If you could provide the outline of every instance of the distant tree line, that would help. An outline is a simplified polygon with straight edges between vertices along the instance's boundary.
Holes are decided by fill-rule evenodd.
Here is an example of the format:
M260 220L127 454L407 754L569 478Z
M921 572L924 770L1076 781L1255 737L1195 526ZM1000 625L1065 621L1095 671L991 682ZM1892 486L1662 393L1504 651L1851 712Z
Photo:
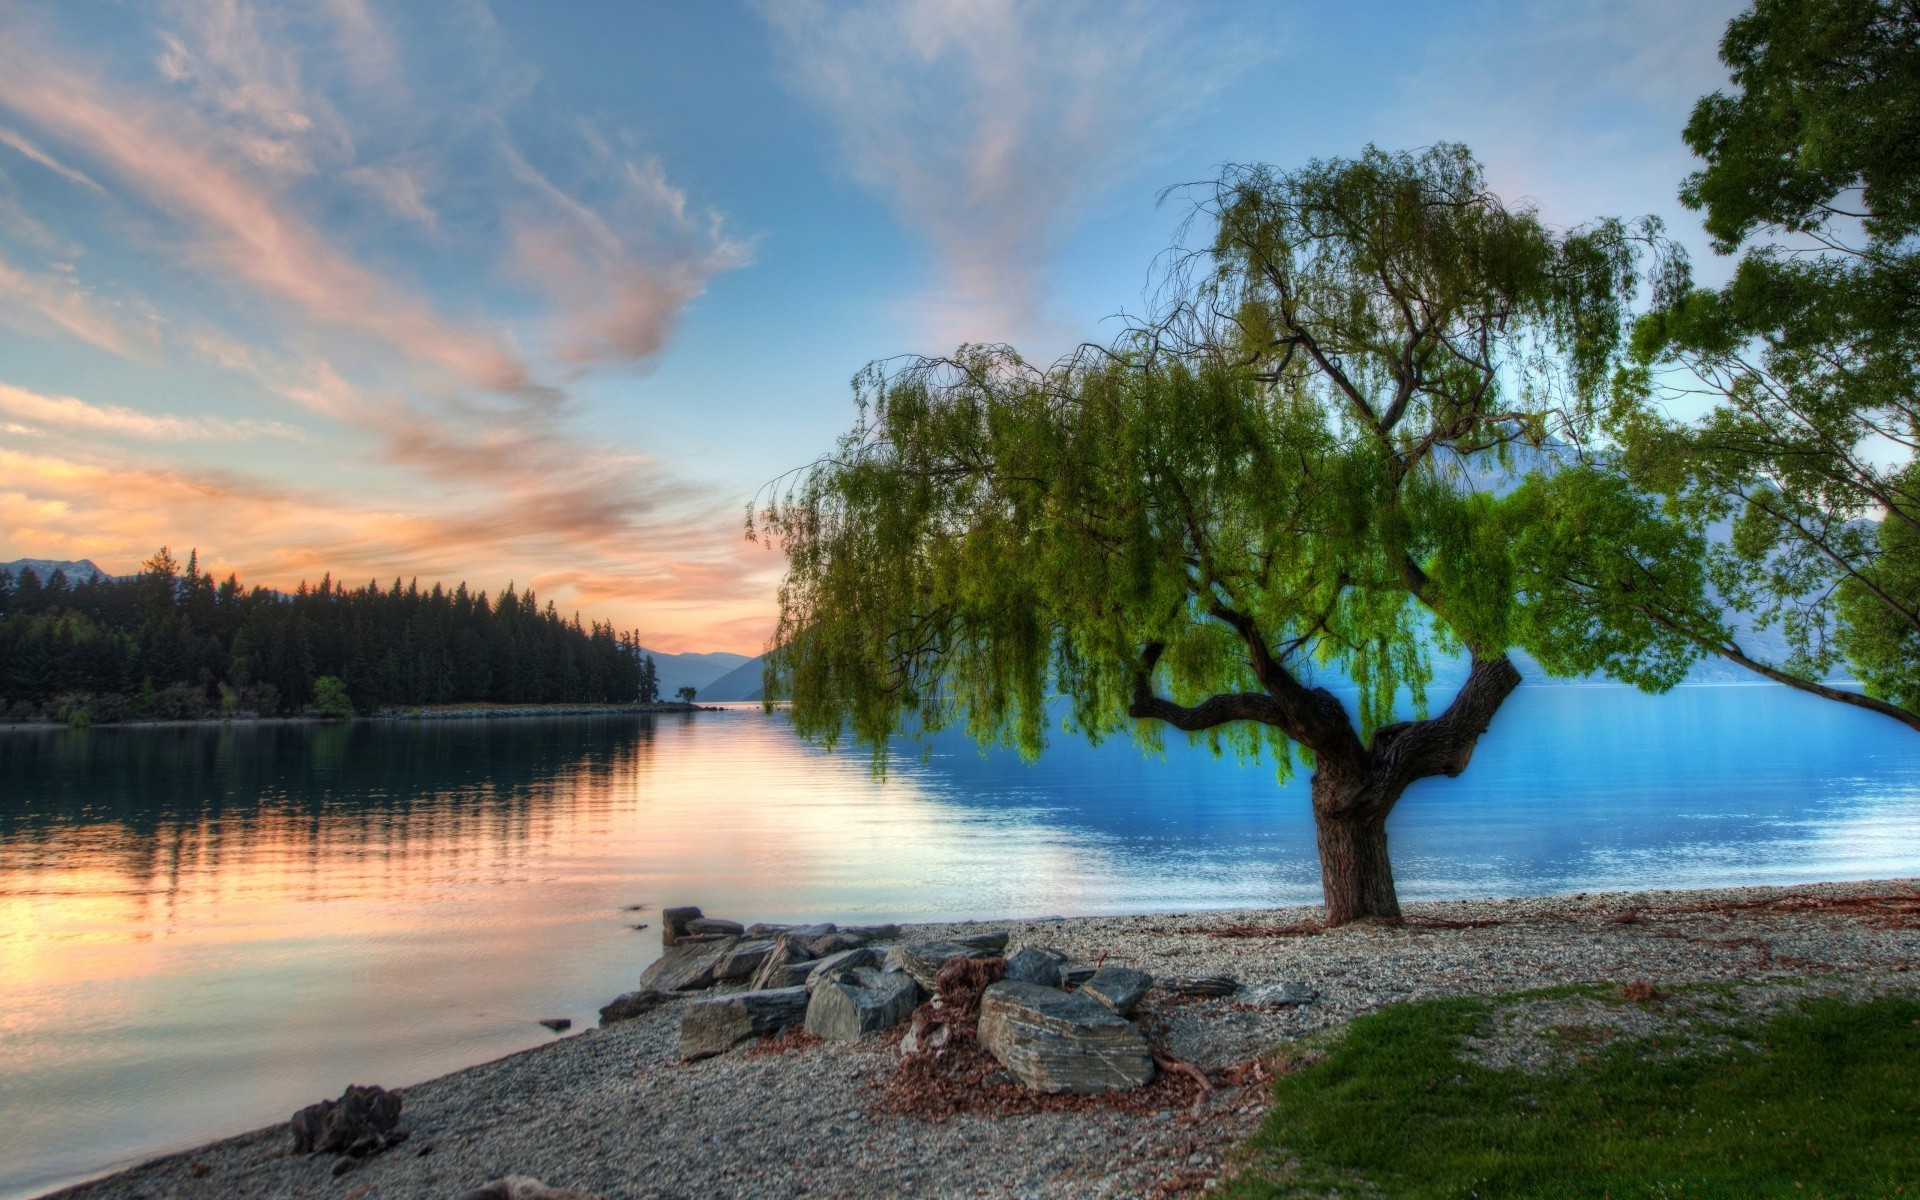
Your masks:
M287 593L204 574L192 554L183 569L164 547L135 576L72 581L57 570L45 581L30 571L0 578L0 717L14 721L45 717L77 724L144 718L187 719L219 714L283 715L308 711L337 716L389 707L472 702L502 703L650 702L658 698L658 672L632 632L561 616L553 605L510 586L495 599L466 587L372 582L355 589L336 584L330 576Z

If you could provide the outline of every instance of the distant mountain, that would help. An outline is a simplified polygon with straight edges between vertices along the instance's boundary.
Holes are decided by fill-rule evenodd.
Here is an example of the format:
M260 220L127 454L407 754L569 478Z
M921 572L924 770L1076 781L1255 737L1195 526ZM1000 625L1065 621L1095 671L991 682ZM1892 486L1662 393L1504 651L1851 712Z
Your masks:
M643 652L653 656L658 673L660 696L671 699L681 686L693 686L703 700L709 687L749 660L748 656L727 652L668 654L643 648Z
M756 701L762 698L762 675L764 664L763 656L745 661L734 670L700 689L698 699L704 701Z
M75 583L93 579L109 579L114 578L90 560L64 561L23 558L0 564L0 575L16 576L25 571L31 571L44 584L56 570L64 571L68 580Z

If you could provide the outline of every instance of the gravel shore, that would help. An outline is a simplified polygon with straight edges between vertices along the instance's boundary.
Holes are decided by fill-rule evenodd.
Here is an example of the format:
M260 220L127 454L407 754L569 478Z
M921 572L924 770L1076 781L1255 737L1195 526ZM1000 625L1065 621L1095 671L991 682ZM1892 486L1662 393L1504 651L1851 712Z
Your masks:
M1176 1195L1205 1189L1263 1114L1262 1056L1387 1004L1438 996L1491 994L1575 983L1672 985L1743 980L1742 993L1781 1000L1810 990L1865 995L1920 992L1920 880L1806 886L1408 904L1405 923L1319 930L1315 908L910 927L912 937L1006 929L1014 942L1055 946L1080 962L1138 966L1160 977L1231 975L1244 986L1234 997L1197 1000L1153 992L1137 1017L1173 1056L1206 1068L1241 1067L1242 1086L1223 1084L1199 1106L1196 1087L1177 1075L1143 1093L927 1119L883 1114L881 1088L899 1058L891 1037L855 1044L786 1042L684 1065L674 1055L681 1004L406 1089L404 1120L412 1139L336 1180L329 1157L295 1157L283 1123L54 1194L63 1200L337 1197L341 1200L448 1200L489 1180L517 1174L619 1200L713 1197L1082 1197ZM1267 1006L1260 988L1298 984L1318 995L1306 1005ZM1530 1052L1518 1043L1486 1053L1523 1065Z

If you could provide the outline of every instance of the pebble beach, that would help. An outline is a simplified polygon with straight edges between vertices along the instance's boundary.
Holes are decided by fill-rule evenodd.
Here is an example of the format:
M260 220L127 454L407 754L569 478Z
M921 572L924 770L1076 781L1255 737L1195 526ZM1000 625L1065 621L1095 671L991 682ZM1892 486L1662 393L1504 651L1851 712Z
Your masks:
M714 1197L1084 1197L1200 1195L1235 1169L1234 1152L1265 1115L1267 1079L1359 1015L1392 1004L1435 997L1494 995L1578 983L1662 993L1710 982L1740 1003L1774 1008L1812 994L1920 994L1920 880L1815 885L1407 904L1404 922L1321 929L1315 907L906 927L903 937L925 940L1005 930L1012 944L1050 947L1081 963L1136 966L1160 979L1229 976L1241 985L1231 996L1199 997L1156 988L1133 1016L1162 1054L1194 1070L1164 1070L1146 1089L1088 1097L1046 1097L997 1084L929 1108L892 1087L901 1059L897 1031L843 1044L790 1035L701 1061L681 1062L677 1049L682 1002L402 1090L407 1141L338 1176L327 1156L294 1155L285 1121L52 1194L62 1200L212 1200L217 1197L452 1200L491 1181L519 1175L608 1200ZM1554 1005L1583 1005L1629 1032L1648 1021L1687 1019L1683 1003L1654 1009L1548 996L1504 1015L1473 1052L1490 1064L1543 1070L1551 1057L1530 1030L1555 1019Z

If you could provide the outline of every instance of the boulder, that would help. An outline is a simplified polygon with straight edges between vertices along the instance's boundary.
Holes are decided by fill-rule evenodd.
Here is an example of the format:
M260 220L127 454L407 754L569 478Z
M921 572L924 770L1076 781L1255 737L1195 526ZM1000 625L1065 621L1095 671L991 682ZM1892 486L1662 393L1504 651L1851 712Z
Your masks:
M1311 1004L1319 999L1319 992L1304 984L1296 982L1281 982L1252 989L1240 998L1242 1002L1252 1005L1271 1008L1303 1006Z
M396 1131L402 1107L402 1099L398 1093L376 1086L349 1085L338 1100L322 1100L295 1113L289 1123L296 1153L336 1152L358 1158L377 1152L403 1139Z
M580 1190L552 1188L528 1176L507 1176L460 1194L455 1200L600 1200L596 1194Z
M1203 977L1173 977L1159 980L1158 985L1162 990L1172 994L1199 997L1224 997L1238 991L1240 986L1237 980L1229 976L1207 976Z
M788 932L794 927L789 925L768 923L756 923L747 927L745 931L747 937L771 937Z
M1142 1086L1152 1078L1155 1066L1146 1040L1130 1022L1088 996L1010 979L990 985L982 995L977 1037L995 1058L1027 1087L1047 1093L1093 1094Z
M1006 962L1005 978L1031 983L1046 987L1058 987L1061 980L1061 956L1039 948L1023 947L1007 957Z
M1153 976L1143 971L1125 967L1105 967L1100 969L1079 986L1078 992L1099 1002L1123 1017L1129 1016L1153 984Z
M832 934L837 932L837 926L830 922L795 927L787 931L788 935L803 941L809 941Z
M816 989L820 983L838 973L858 968L880 968L882 959L871 949L866 947L856 947L838 953L810 964L804 983L810 992Z
M748 980L758 971L773 951L775 944L772 940L748 940L736 943L719 959L714 968L714 978L716 982L735 982Z
M573 1021L569 1018L545 1018L539 1020L538 1023L556 1033L565 1032L571 1028Z
M676 944L679 938L687 932L687 924L691 921L702 917L702 911L696 906L683 906L663 909L661 914L662 922L662 945L670 947Z
M700 990L711 986L714 981L714 970L737 939L728 939L714 941L683 941L673 946L643 971L639 981L640 988L667 991Z
M1004 931L955 936L950 940L968 949L970 957L992 957L1004 954L1011 936Z
M838 932L859 939L863 943L894 940L900 936L901 929L898 924L882 924L878 925L842 927Z
M687 922L684 931L685 935L716 935L738 937L745 934L745 928L741 923L729 920L705 917L697 917Z
M837 931L809 940L806 944L816 958L822 958L864 945L865 940Z
M640 1017L677 998L673 992L646 989L623 994L599 1010L600 1023L604 1025Z
M996 957L999 948L973 947L958 941L901 942L890 948L884 962L885 969L904 972L912 976L924 991L934 992L934 977L945 962L955 957L978 958Z
M789 933L775 938L770 953L753 977L749 985L754 991L803 983L814 957L803 940L795 938Z
M882 972L869 966L847 969L829 976L813 987L806 1011L806 1032L829 1040L854 1041L907 1020L919 1002L919 986L905 973Z
M773 1033L804 1020L809 998L804 986L760 991L750 991L703 999L688 1005L683 1013L678 1053L683 1060L696 1060L724 1053L740 1043L757 1035Z
M1060 987L1072 991L1082 985L1100 969L1090 964L1071 964L1062 967Z

